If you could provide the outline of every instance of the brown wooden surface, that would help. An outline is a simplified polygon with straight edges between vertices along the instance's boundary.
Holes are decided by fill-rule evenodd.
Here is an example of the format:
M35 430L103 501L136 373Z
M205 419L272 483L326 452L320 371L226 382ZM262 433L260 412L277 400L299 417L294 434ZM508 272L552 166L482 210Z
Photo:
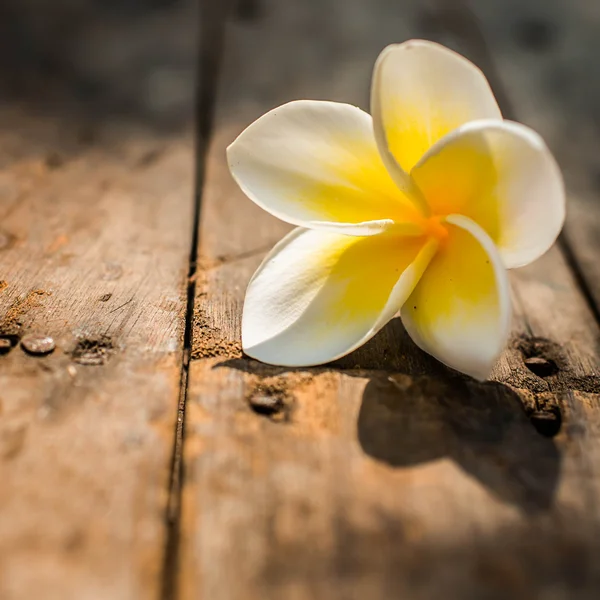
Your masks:
M598 521L598 382L599 327L559 246L536 264L513 274L515 317L513 338L490 384L478 384L459 377L417 351L396 320L364 348L329 368L297 370L275 369L239 357L239 322L245 286L265 252L288 228L254 207L231 182L224 160L224 148L248 123L277 104L300 97L342 100L366 107L373 60L386 43L422 36L450 43L487 69L495 67L484 39L468 8L458 2L344 2L306 2L262 2L260 16L251 22L231 22L226 40L224 67L216 99L217 113L203 192L194 345L186 418L180 590L182 597L261 598L593 598L600 588ZM543 357L559 367L556 375L541 378L527 368L525 359ZM506 111L508 95L495 71L490 75ZM494 28L492 9L502 12L502 2L490 3L490 28Z
M33 331L53 336L57 347L49 357L29 356L18 345L0 357L0 596L3 600L160 598L167 528L165 521L181 373L194 198L193 104L197 34L196 1L184 1L172 9L120 13L89 2L70 7L63 3L15 3L12 20L1 25L22 40L32 35L28 56L12 56L1 75L5 85L0 108L0 337L15 341ZM61 52L49 57L51 48Z
M42 0L11 1L0 8L0 241L0 343L12 345L0 358L0 600L81 599L341 600L538 598L552 600L597 598L600 591L600 304L599 100L597 56L600 12L594 0L299 0L59 2L51 12ZM486 71L506 116L532 125L546 137L564 169L569 190L569 217L563 241L534 265L511 273L515 314L512 339L490 382L480 384L450 371L415 348L396 318L364 348L329 366L295 370L268 367L241 356L239 323L246 284L264 255L290 228L258 209L236 187L227 171L224 149L244 127L273 106L298 98L337 99L367 108L373 60L385 45L413 37L433 38L466 54ZM16 343L32 332L52 335L58 348L47 357L28 356ZM197 232L192 226L201 200Z

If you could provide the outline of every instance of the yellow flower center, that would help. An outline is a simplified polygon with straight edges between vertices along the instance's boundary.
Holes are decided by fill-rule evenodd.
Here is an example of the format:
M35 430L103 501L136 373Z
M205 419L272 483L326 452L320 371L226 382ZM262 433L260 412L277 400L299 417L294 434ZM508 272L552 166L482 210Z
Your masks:
M437 239L442 244L447 238L449 234L447 227L443 224L444 216L435 215L424 219L423 220L422 226L425 233L428 237Z

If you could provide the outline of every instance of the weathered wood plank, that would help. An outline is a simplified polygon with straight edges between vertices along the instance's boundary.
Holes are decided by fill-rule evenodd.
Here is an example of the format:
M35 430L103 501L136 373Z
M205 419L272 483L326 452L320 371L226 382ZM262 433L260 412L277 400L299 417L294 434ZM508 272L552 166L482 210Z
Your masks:
M341 598L593 598L600 582L598 494L598 389L600 332L558 247L539 262L514 274L515 325L513 341L497 368L495 381L483 385L457 376L416 350L396 319L368 345L328 368L296 370L270 368L240 357L239 324L245 285L266 251L289 229L248 202L230 179L224 159L224 148L248 123L275 105L299 97L341 100L367 107L368 87L373 60L387 43L424 35L444 40L452 25L445 16L441 28L431 33L431 15L442 3L375 1L311 1L263 1L260 19L230 25L203 197L194 344L187 409L181 552L181 594L183 598ZM559 372L542 378L527 368L523 360L533 354L554 361ZM478 62L469 32L462 28L452 42ZM556 433L559 414L563 424L556 438L537 432Z
M11 3L19 21L2 22L2 27L17 29L22 46L12 46L13 62L3 55L2 69L19 71L0 101L0 338L14 341L35 331L54 337L57 349L48 356L29 356L17 345L0 357L0 597L7 600L160 598L170 469L182 367L183 338L194 201L193 103L197 36L197 1L189 0L162 7L141 2L127 11L94 3Z

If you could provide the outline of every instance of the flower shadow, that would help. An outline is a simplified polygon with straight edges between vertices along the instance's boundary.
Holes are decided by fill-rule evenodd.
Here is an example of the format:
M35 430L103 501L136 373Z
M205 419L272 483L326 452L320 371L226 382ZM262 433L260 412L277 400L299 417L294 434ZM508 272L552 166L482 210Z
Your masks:
M495 496L531 514L545 510L552 506L559 477L562 457L554 439L539 434L526 413L521 398L508 386L498 382L478 382L448 368L415 347L403 327L400 318L395 318L364 346L338 361L316 368L272 367L247 358L232 359L216 364L215 368L226 367L265 377L310 371L315 374L336 371L351 377L368 378L358 410L357 437L362 450L371 457L392 467L407 468L444 459L451 460Z
M394 375L379 375L370 379L364 391L357 424L359 443L368 455L393 467L409 467L448 457L503 501L516 505L530 514L548 509L552 504L560 471L561 455L553 439L539 435L524 412L519 396L507 386L496 382L479 383L450 375L445 377Z

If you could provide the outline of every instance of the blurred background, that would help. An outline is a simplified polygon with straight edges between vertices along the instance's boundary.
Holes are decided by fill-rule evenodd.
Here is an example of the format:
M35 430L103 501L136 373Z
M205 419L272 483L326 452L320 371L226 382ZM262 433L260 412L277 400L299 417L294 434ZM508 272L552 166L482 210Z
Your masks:
M59 148L62 159L78 152L87 145L114 147L121 138L134 137L144 130L159 138L186 131L192 136L191 114L195 91L198 56L199 1L194 0L3 0L0 6L0 126L4 132L0 148L0 165L5 165L25 156L50 154Z
M187 0L58 0L51 2L44 0L4 0L0 7L0 75L2 79L2 96L4 100L18 102L34 110L62 113L70 111L95 111L99 118L106 114L141 120L151 120L158 125L175 126L182 108L190 103L195 84L190 77L197 59L196 36L198 2Z
M97 120L105 116L145 123L164 131L183 126L196 89L196 75L205 64L198 57L200 29L204 52L215 52L224 13L228 11L234 22L277 27L277 21L297 21L297 29L301 32L307 11L318 11L322 16L322 27L305 32L297 39L296 54L305 56L306 69L313 60L311 46L323 49L323 43L311 44L311 35L319 37L335 27L356 33L356 46L348 39L348 52L357 62L372 63L371 53L364 52L365 38L381 46L409 35L435 39L455 47L460 36L474 42L472 32L484 36L496 66L482 65L494 83L498 65L511 82L511 101L519 105L520 118L535 126L545 118L545 135L565 138L570 148L557 148L590 163L589 146L600 121L600 80L597 58L600 48L600 3L596 0L410 0L327 0L307 3L304 7L288 0L273 4L265 0L38 0L4 0L0 6L0 68L1 102L34 112L77 119L92 112ZM592 160L594 170L600 174L600 157ZM582 138L588 145L584 152L580 143L569 143ZM465 8L472 14L473 22L465 21ZM292 86L289 96L300 93L300 87ZM331 74L333 87L339 85L335 72ZM564 122L557 122L556 115L561 114Z

